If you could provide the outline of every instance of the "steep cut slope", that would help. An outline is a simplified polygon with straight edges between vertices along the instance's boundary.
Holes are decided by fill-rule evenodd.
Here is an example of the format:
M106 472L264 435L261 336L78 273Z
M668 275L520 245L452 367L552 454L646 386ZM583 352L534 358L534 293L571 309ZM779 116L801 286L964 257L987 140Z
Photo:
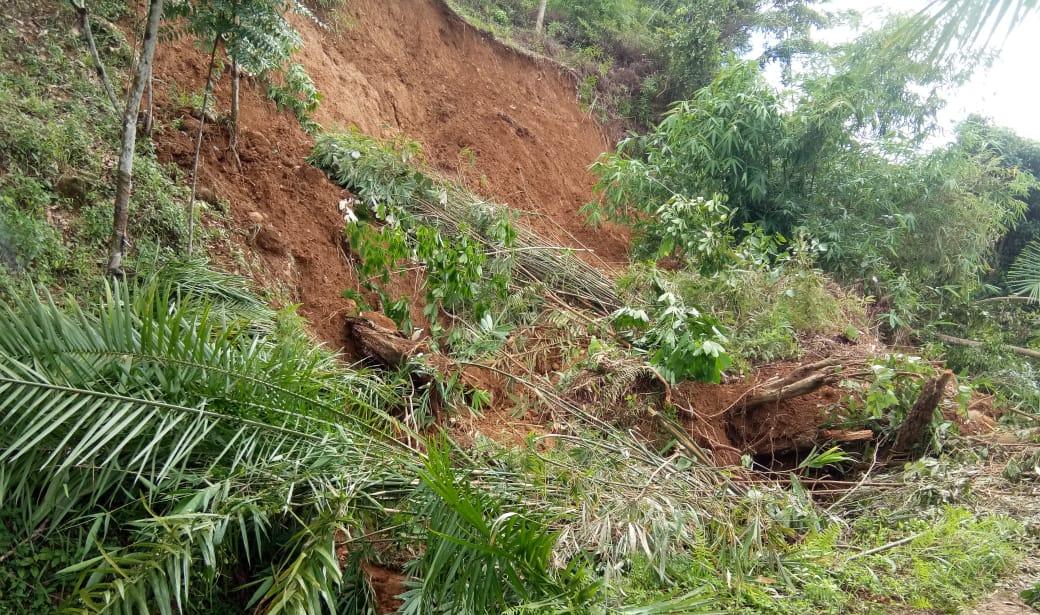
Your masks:
M572 77L554 64L520 54L470 28L438 0L353 0L324 19L341 26L326 30L311 22L299 23L305 44L297 59L308 69L324 97L316 118L327 129L355 124L367 133L383 137L401 133L422 143L432 165L486 196L527 212L525 223L561 245L590 250L581 254L590 262L608 268L624 259L626 239L621 231L587 229L577 209L592 197L592 179L586 168L608 146L597 124L580 110ZM259 250L264 271L261 275L288 287L319 335L338 347L344 345L339 315L347 305L339 293L357 284L342 245L342 222L336 207L344 192L304 162L314 142L291 116L277 111L258 85L244 82L241 109L240 168L228 154L225 127L208 124L202 154L200 187L229 202L235 233ZM176 161L183 169L191 165L197 121L183 105L184 93L201 89L207 59L186 39L160 45L156 61L156 112L163 134L156 139L162 159ZM225 113L231 93L227 78L217 86L218 112Z
M316 118L325 126L354 123L367 133L386 135L399 131L422 142L433 164L443 172L461 175L473 189L535 214L528 222L542 235L559 238L564 244L594 246L597 254L608 263L624 260L625 240L618 232L589 232L576 209L590 199L592 179L585 169L599 154L610 147L599 126L578 105L574 78L554 63L525 55L501 44L464 23L439 0L362 0L345 3L351 19L341 32L323 31L315 24L304 24L306 43L300 57L325 96Z

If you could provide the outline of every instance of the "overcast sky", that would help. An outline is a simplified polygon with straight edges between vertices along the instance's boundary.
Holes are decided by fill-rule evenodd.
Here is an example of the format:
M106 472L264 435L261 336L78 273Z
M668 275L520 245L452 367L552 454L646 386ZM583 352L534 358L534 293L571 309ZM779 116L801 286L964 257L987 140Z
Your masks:
M942 123L947 130L970 113L977 112L990 117L999 125L1010 127L1023 136L1040 140L1040 15L1035 12L1003 41L999 34L994 40L1001 43L1000 54L992 66L977 73L970 83L948 96L949 105L942 115ZM927 0L832 0L826 5L834 9L855 9L864 14L864 27L878 26L886 12L909 12L919 10L927 4ZM848 29L824 34L825 40L832 40L832 36L851 38L855 33Z

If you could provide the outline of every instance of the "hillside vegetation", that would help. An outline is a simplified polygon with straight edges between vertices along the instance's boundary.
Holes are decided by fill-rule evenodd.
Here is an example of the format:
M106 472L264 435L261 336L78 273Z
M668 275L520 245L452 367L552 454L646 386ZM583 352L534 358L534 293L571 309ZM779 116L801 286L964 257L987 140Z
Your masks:
M984 61L988 31L1014 24L1036 3L946 1L834 47L813 42L814 27L844 19L817 1L293 0L13 0L0 9L0 565L0 612L165 614L888 613L1026 612L1040 601L1040 382L1037 320L1040 297L1040 146L978 115L963 120L950 143L932 148L945 95ZM772 61L784 65L783 88L764 77ZM742 59L759 38L768 41L760 58Z

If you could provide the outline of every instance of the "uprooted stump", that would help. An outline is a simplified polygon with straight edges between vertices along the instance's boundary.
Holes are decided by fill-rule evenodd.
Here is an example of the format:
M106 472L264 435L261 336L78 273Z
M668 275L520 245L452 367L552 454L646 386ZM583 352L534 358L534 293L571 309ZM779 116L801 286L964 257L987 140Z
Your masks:
M347 336L354 344L358 352L367 359L382 366L392 369L400 368L421 357L428 370L417 370L411 373L412 381L419 385L428 385L433 383L439 375L447 377L458 377L465 392L469 393L477 389L488 390L493 388L493 377L484 370L471 366L460 366L445 356L432 350L426 340L411 339L394 327L373 317L364 315L347 317L345 323Z
M948 370L938 376L925 382L917 399L897 432L895 440L890 452L890 457L904 457L912 455L925 449L931 437L931 425L935 412L944 396L946 388L953 376L952 372Z
M832 358L820 362L799 366L784 377L767 383L759 389L750 391L748 395L744 396L729 409L738 413L770 403L778 403L782 401L810 394L827 385L833 384L840 377L836 368L839 364L839 359Z

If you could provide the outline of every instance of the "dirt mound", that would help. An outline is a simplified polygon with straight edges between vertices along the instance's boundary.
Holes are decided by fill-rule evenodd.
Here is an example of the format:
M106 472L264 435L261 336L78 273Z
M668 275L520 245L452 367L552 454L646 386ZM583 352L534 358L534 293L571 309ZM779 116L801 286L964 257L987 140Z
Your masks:
M348 4L341 14L324 16L337 26L329 30L301 20L304 45L298 57L325 96L316 118L327 128L356 124L364 131L384 137L400 132L423 143L430 164L480 193L524 211L526 224L563 245L578 248L595 246L584 258L607 269L625 259L626 237L619 229L594 231L583 226L578 208L592 197L592 178L585 168L608 146L598 126L579 109L572 77L552 63L525 56L468 27L438 0L359 0ZM259 254L264 285L287 289L321 338L339 348L346 343L340 317L350 304L340 296L344 289L358 287L352 264L343 249L338 202L345 193L304 161L314 142L289 114L277 111L258 85L244 81L242 91L240 152L241 168L228 156L226 128L209 124L202 152L200 187L229 203L233 234ZM197 121L183 105L184 94L202 88L206 59L187 39L160 44L156 59L155 104L161 132L155 140L161 159L190 167ZM231 92L226 77L217 85L217 110L227 110ZM402 284L402 295L414 294Z

